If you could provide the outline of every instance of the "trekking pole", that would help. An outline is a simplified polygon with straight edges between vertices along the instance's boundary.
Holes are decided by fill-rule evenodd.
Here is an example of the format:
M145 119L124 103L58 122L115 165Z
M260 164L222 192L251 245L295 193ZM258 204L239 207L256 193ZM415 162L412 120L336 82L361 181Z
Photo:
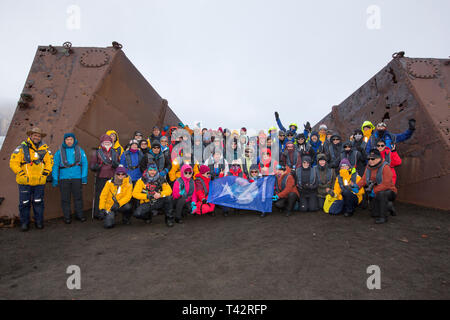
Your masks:
M97 174L95 174L94 185L94 190L92 206L91 217L92 222L94 219L95 200L96 196L97 178Z

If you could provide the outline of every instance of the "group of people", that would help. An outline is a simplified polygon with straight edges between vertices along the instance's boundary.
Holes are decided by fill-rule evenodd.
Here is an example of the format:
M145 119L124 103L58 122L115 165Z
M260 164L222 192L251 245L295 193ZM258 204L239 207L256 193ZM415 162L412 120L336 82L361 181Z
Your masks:
M408 130L400 134L390 133L384 121L375 125L366 120L346 141L335 131L321 123L315 132L307 121L301 134L297 124L291 123L288 128L284 127L277 112L274 117L278 125L259 132L254 136L249 136L245 127L239 130L191 128L180 122L177 126L153 127L151 135L147 137L138 130L125 146L121 145L117 131L110 130L101 136L99 145L88 159L73 133L65 134L60 148L53 156L48 147L42 140L46 134L37 127L27 132L28 138L17 147L11 156L10 165L19 187L19 206L21 230L29 231L31 206L33 206L35 225L37 229L43 229L44 209L44 186L47 181L60 188L62 213L66 224L72 223L71 198L74 198L75 220L86 221L83 211L82 186L88 183L88 169L95 173L92 216L103 221L105 229L115 226L116 217L120 212L124 224L130 224L132 217L151 223L154 216L163 213L167 226L172 227L176 223L182 223L187 215L214 215L219 208L225 216L235 209L207 202L211 181L227 176L234 176L253 182L267 175L276 175L272 205L290 216L294 211L308 212L322 210L331 214L341 214L350 218L358 206L369 207L376 223L385 223L390 215L395 215L394 201L397 193L395 167L402 164L395 145L409 139L415 130L415 120L410 118ZM262 218L268 213L261 213Z

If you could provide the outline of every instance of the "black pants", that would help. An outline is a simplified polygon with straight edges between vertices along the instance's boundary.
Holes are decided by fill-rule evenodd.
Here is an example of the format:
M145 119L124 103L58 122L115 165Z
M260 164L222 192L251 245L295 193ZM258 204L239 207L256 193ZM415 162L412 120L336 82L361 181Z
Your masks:
M185 213L189 213L191 209L191 204L190 202L186 202L187 197L185 196L180 197L182 198L175 199L172 201L173 205L173 211L175 219L181 219L183 215L183 210L184 212Z
M166 221L172 221L173 219L172 197L158 198L155 202L149 202L141 204L138 207L134 212L133 216L138 219L148 220L152 220L152 215L153 217L152 211L154 210L163 209L166 217Z
M61 201L61 205L65 220L66 219L71 219L71 213L72 215L71 206L71 199L73 195L73 197L76 217L79 219L83 217L83 212L82 189L82 184L81 179L64 179L59 182L60 187Z
M343 190L342 192L343 202L344 200L343 211L341 212L346 213L353 213L358 204L358 199L356 195L352 192L348 190Z
M94 208L94 216L97 217L99 216L99 201L100 195L106 183L110 178L98 178L97 176L95 184L95 189Z
M317 211L318 209L318 201L317 194L313 193L306 193L302 192L300 195L300 211L302 212L313 211Z
M130 218L133 212L131 203L127 203L121 207L116 211L112 211L106 214L104 218L104 227L107 228L112 228L115 224L115 218L118 213L122 213L123 217L123 220L126 220Z
M319 197L318 198L318 206L320 210L323 210L324 205L325 201L325 198Z
M276 207L279 209L285 209L289 212L292 212L294 208L296 201L298 201L298 197L296 193L292 192L290 193L289 193L287 198L282 198L275 202L274 203L275 207Z
M391 190L384 190L386 191L381 191L376 194L374 199L371 201L373 202L372 217L381 217L379 218L387 217L389 214L388 202L390 201L394 201L396 197L396 193Z

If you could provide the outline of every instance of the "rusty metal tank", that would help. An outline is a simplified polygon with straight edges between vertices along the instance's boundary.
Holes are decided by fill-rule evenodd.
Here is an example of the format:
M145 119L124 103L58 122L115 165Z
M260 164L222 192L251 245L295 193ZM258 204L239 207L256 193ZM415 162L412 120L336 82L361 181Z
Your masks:
M360 128L364 120L369 120L375 125L383 120L387 123L389 132L400 133L405 131L408 127L408 119L413 118L417 120L416 129L412 138L396 146L402 159L402 165L396 168L398 179L398 201L445 210L450 210L450 59L416 58L405 57L404 52L394 53L392 60L379 72L339 105L333 107L331 112L316 125L315 130L322 123L339 132L344 137L349 137L355 129Z
M64 133L73 132L89 158L92 149L99 145L99 137L111 128L117 131L123 147L137 129L149 136L153 127L177 124L180 120L169 107L167 101L160 96L129 60L124 53L120 44L114 41L112 46L104 48L88 47L72 47L70 43L66 43L62 46L39 46L0 153L0 172L2 179L0 186L0 197L5 197L0 206L0 217L18 217L18 189L14 175L9 166L10 155L19 144L26 139L26 131L34 127L40 127L47 135L43 140L54 154L61 144ZM59 189L47 185L45 191L45 220L61 216ZM87 186L83 187L84 210L91 208L94 184L94 176L90 171Z

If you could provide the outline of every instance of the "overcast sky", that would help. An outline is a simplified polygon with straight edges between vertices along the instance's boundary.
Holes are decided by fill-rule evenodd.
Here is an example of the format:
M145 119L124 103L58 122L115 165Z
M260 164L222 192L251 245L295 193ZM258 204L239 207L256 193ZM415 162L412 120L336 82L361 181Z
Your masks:
M450 55L449 26L450 1L399 1L351 0L333 1L194 0L100 1L56 1L0 0L0 19L2 48L0 52L0 108L15 106L22 90L38 45L59 45L68 40L75 46L110 46L114 40L122 44L126 55L184 122L190 124L201 120L203 126L238 128L245 124L248 128L265 129L275 124L273 113L276 109L285 125L293 121L302 124L309 120L313 125L329 112L332 105L340 103L388 63L393 52L404 50L409 57L425 57L446 58Z

